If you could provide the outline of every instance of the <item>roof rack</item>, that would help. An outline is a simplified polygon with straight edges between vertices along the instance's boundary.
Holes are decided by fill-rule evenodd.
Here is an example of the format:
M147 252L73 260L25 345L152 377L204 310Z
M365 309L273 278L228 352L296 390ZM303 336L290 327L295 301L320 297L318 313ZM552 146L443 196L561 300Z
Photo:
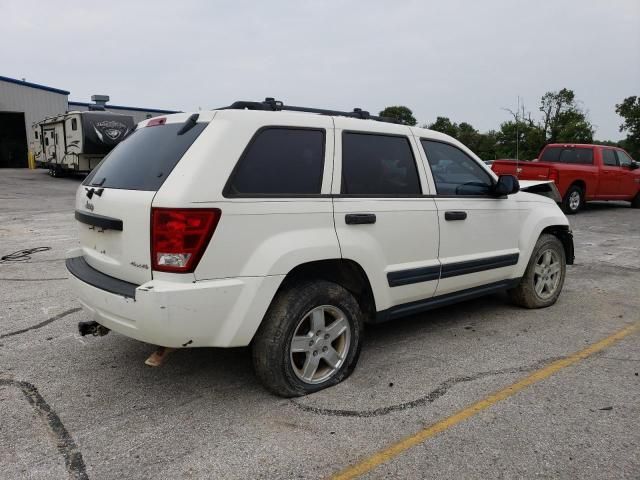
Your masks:
M267 97L264 101L260 102L252 101L237 101L228 106L219 108L218 110L232 109L239 110L244 110L283 111L289 111L313 113L323 115L340 116L378 121L383 122L401 124L399 120L388 117L375 116L357 107L351 112L304 107L286 105L281 101L276 100L271 97Z

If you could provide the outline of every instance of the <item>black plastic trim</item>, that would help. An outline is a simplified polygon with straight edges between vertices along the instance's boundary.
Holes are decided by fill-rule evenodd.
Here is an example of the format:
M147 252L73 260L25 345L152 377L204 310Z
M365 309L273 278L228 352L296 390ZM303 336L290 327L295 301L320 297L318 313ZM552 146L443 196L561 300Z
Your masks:
M356 213L354 214L345 214L345 223L348 225L376 224L376 215L371 213Z
M440 276L441 266L437 265L438 266L423 267L399 271L389 272L387 274L388 283L390 287L394 287L430 281L438 280Z
M521 278L506 280L443 295L400 305L378 312L371 323L380 323L424 312L433 309L480 297L489 294L513 288L517 286Z
M448 278L456 276L469 274L483 271L493 269L516 265L519 259L519 254L516 253L492 257L484 259L475 260L445 264L442 265L441 278Z
M445 220L448 221L458 221L465 220L467 217L467 212L463 211L446 211L445 214Z
M128 298L135 298L135 292L138 285L115 278L98 271L89 265L83 257L74 257L66 260L65 264L68 271L74 276L80 280L99 289Z
M101 228L105 230L109 229L112 230L123 231L123 221L119 219L114 218L91 213L84 212L76 210L75 213L75 219L82 223L93 226Z

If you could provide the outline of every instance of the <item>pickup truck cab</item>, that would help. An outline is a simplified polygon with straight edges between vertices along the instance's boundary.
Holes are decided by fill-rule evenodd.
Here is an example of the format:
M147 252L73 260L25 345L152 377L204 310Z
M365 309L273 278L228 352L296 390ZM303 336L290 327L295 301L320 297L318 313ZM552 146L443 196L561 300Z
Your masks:
M498 174L515 174L519 179L534 180L551 180L555 182L562 199L561 205L565 213L572 214L577 213L587 201L598 200L621 200L631 202L634 208L640 208L640 166L621 148L601 145L583 144L549 144L543 148L538 159L531 162L518 162L511 160L497 160L492 165L492 170Z
M556 302L563 286L567 264L573 263L573 240L568 221L551 196L556 190L552 182L520 182L511 175L498 177L464 145L447 135L370 116L365 111L342 112L289 106L268 98L263 102L238 102L220 110L170 115L140 122L134 132L114 149L77 190L75 208L80 246L69 253L66 263L74 292L98 331L112 330L135 339L167 348L251 346L257 377L272 391L285 397L307 394L340 382L354 370L360 349L364 324L390 321L497 291L508 291L515 303L526 308L545 308Z

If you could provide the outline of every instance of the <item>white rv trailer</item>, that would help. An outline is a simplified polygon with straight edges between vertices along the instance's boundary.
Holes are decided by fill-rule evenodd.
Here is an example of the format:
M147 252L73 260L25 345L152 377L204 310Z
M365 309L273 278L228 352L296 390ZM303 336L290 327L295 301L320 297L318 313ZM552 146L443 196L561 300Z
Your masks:
M51 176L60 176L70 172L83 173L91 171L102 159L108 153L134 129L135 125L132 117L104 111L73 111L48 118L33 125L36 142L32 149L37 166L41 168L48 168Z

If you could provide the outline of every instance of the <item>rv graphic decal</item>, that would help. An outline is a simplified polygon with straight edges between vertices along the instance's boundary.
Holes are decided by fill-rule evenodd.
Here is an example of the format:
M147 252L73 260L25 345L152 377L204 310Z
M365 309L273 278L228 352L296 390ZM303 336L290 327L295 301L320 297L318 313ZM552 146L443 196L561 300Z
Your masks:
M98 138L103 142L105 141L105 134L110 140L114 141L123 138L129 130L127 126L123 123L117 121L109 120L105 120L93 124L93 127Z

